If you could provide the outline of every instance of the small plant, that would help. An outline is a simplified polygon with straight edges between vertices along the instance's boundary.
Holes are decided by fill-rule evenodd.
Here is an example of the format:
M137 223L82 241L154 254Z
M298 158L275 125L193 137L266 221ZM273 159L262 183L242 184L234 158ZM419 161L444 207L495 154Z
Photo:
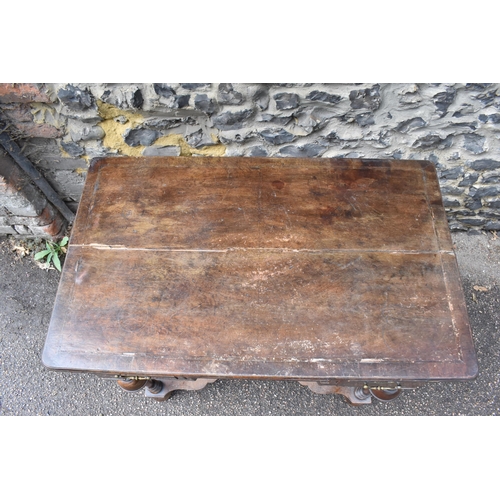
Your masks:
M39 252L35 254L34 259L36 260L45 259L46 264L48 265L52 262L57 270L61 272L61 266L60 255L67 252L66 246L68 242L68 237L64 237L60 243L50 242L46 241L46 249Z

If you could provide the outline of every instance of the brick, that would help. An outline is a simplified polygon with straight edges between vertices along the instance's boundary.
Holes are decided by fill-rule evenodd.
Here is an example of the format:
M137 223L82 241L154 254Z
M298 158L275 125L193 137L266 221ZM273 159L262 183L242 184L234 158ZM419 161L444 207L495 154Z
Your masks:
M28 105L20 103L16 103L11 105L8 107L3 108L3 112L6 117L13 123L22 122L33 122L33 116Z
M24 225L15 225L13 226L16 232L21 235L31 235L32 233L28 227Z
M15 162L9 156L5 155L0 157L0 195L0 204L11 214L17 216L26 216L30 217L40 215L47 205L47 201L45 197L31 182L27 176Z
M37 124L33 122L22 122L20 123L15 123L13 124L22 135L28 136L34 138L58 138L63 136L64 132L51 125L45 124Z
M56 209L50 204L48 204L39 216L17 216L9 214L0 216L0 226L6 226L23 225L31 227L36 226L46 226L50 224L60 215L57 209Z
M50 102L49 96L35 84L29 83L0 83L0 103L10 103L19 102L23 103L32 102Z
M35 220L36 222L36 217L25 217L15 216L7 215L9 216L4 216L0 217L0 226L28 225L27 226L31 225Z
M54 238L61 235L66 228L67 223L63 216L51 205L49 204L39 217L22 217L12 216L0 217L0 234L20 234L24 236L28 236L32 235L37 236Z
M9 226L0 226L0 234L18 234L13 227Z
M37 212L41 212L43 209L39 206L33 205L30 201L26 199L22 196L8 196L2 194L0 197L0 204L7 210L9 214L16 216L22 216L33 217L39 215Z
M2 110L10 125L23 135L28 136L31 138L58 138L64 136L63 132L52 125L48 124L38 124L33 121L33 116L28 105L24 104L15 104Z

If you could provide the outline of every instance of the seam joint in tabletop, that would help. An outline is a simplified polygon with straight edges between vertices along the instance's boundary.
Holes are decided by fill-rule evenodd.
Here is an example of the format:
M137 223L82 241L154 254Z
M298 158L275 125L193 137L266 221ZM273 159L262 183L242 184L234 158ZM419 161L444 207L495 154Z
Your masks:
M400 254L447 254L454 255L454 251L441 249L433 250L416 250L394 249L337 248L327 248L315 249L301 248L297 249L293 248L269 247L231 247L220 249L196 248L181 248L161 247L157 248L129 247L122 245L112 245L92 243L90 244L72 244L71 247L80 248L89 248L99 250L143 251L146 252L196 252L219 253L256 251L261 252L290 253L377 253Z

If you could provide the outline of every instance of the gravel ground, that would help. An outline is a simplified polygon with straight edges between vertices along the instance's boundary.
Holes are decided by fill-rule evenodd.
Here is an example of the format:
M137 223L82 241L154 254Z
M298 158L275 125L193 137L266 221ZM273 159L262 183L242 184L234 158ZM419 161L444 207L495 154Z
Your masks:
M53 372L44 368L40 359L60 276L57 271L40 269L35 263L31 254L21 258L12 248L15 241L8 237L0 238L0 415L7 416L54 415L67 416L157 416L166 415L189 416L352 416L356 415L371 416L450 416L455 415L490 416L500 414L500 328L500 238L494 233L469 234L465 233L452 233L464 287L479 365L479 375L476 380L469 382L433 383L414 390L405 391L398 399L387 403L375 401L372 406L350 407L341 396L316 394L295 382L235 381L219 380L200 391L178 391L165 403L144 398L143 392L127 393L118 388L115 382L91 375Z

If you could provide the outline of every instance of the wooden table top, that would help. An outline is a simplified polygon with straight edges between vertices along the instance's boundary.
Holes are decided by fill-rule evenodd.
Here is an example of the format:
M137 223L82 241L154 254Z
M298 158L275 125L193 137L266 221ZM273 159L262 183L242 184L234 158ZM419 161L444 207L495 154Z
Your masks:
M215 158L114 158L95 160L89 171L73 230L43 354L43 362L48 368L116 375L259 378L307 380L465 380L477 375L477 363L462 288L434 166L430 162L345 159Z

